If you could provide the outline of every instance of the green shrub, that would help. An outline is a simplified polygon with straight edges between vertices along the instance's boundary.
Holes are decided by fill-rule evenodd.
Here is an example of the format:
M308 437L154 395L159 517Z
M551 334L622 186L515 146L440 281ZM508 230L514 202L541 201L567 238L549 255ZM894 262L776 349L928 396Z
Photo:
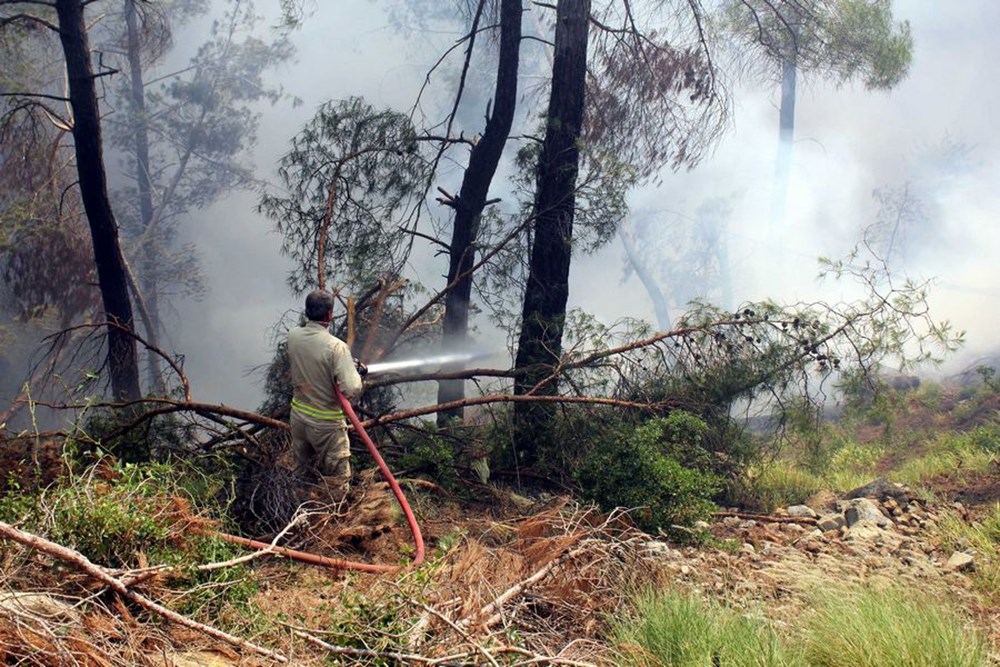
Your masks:
M410 473L419 472L427 474L444 486L450 486L456 481L455 466L455 453L462 439L446 432L438 432L436 426L430 422L424 422L421 429L412 431L398 439L403 451L392 463L397 470L404 470Z
M988 664L986 642L978 632L967 626L955 611L934 599L907 593L897 588L878 590L863 588L831 591L817 596L815 614L809 619L806 646L807 664L817 667L915 667L923 666L984 667Z
M617 507L638 508L634 516L638 525L648 531L671 531L672 525L689 526L696 520L705 518L713 508L710 498L718 491L720 484L717 476L686 467L667 453L684 447L697 448L705 429L704 422L689 415L674 413L671 418L650 420L631 432L619 432L614 437L595 447L586 457L576 475L585 497L607 510Z
M165 464L115 464L101 459L79 476L64 477L51 487L31 492L17 488L0 499L0 519L79 552L98 565L126 569L156 565L173 566L169 581L173 590L165 596L173 609L203 621L217 623L227 609L246 610L257 587L245 565L203 571L196 569L198 565L228 560L244 552L214 535L191 531L190 497L185 491L192 468ZM214 488L203 476L197 476L194 484Z
M102 565L114 567L135 567L141 553L148 556L162 548L171 537L171 507L163 505L155 468L141 468L130 464L117 469L102 461L83 477L65 479L53 487L32 493L20 491L9 494L0 501L0 518L23 525L26 529L81 552L91 560Z
M631 614L613 625L613 633L628 665L659 665L673 667L706 667L712 665L724 665L728 667L804 667L804 663L781 642L777 634L764 622L738 614L730 609L675 591L645 593L640 596Z

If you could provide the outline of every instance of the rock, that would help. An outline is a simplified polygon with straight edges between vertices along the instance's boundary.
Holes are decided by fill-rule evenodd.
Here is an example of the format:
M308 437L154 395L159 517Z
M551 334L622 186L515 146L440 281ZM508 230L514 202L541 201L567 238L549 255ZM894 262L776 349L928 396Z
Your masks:
M163 665L165 667L235 667L236 663L217 653L205 651L185 652L171 652L164 653L150 654L151 664Z
M738 517L728 516L724 518L723 517L722 522L723 526L730 527L734 527L739 526L742 520Z
M911 493L909 489L903 485L894 483L885 478L879 478L874 481L852 490L844 496L846 499L873 498L880 500L887 498L892 498L900 502L905 502L910 497Z
M788 507L786 510L787 516L795 518L809 518L814 519L818 517L817 513L809 507L805 505L794 505Z
M26 614L39 619L59 619L80 622L81 616L74 606L45 593L11 591L0 594L0 608L11 611L16 614Z
M963 572L975 570L975 560L973 556L967 553L959 551L952 554L944 566L944 570L951 572Z
M693 571L692 568L687 565L682 565L680 569L681 576L682 575L686 576L688 575Z
M826 532L827 531L837 530L846 525L846 520L842 514L830 513L819 518L818 525L819 530Z
M881 527L892 526L893 522L883 514L878 505L872 501L866 498L855 498L847 502L844 511L844 516L849 527L861 521L870 521L875 523Z
M869 520L861 520L852 524L847 532L846 539L852 542L875 542L881 539L886 532L880 526L877 522Z
M739 550L742 553L754 555L756 554L756 550L752 544L744 542L741 546Z
M750 519L739 522L739 527L742 529L748 529L757 526L757 521Z
M698 520L693 523L693 527L697 530L708 530L712 526L707 522L702 520Z
M642 549L648 557L663 558L671 560L677 560L682 558L682 554L677 550L672 548L669 544L654 540L645 542L642 546Z

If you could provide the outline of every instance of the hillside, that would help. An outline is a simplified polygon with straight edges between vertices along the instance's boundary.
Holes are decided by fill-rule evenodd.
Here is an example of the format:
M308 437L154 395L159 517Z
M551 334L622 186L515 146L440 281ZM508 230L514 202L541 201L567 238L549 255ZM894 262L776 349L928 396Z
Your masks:
M215 520L183 499L193 494L189 478L166 466L140 471L100 462L36 495L12 482L15 447L4 447L9 493L2 506L4 520L90 555L93 564L36 542L31 550L6 538L2 543L4 592L0 601L0 643L6 665L224 665L289 664L592 665L647 664L705 664L652 657L647 613L633 611L649 589L699 602L720 627L730 617L753 623L755 637L767 637L771 660L752 664L844 664L821 657L844 637L864 644L869 630L826 614L832 599L852 600L873 590L899 596L901 618L881 615L874 633L897 647L906 644L905 627L922 628L924 611L940 609L968 636L982 637L987 651L970 664L1000 664L1000 401L995 391L927 386L882 405L869 407L819 431L828 456L824 468L802 471L800 447L817 434L797 434L781 458L755 478L756 509L720 508L709 522L695 524L686 543L637 531L627 510L600 512L563 495L488 485L443 487L426 481L403 482L428 544L427 561L418 568L378 575L329 569L264 555L246 561L247 552L210 538ZM384 483L366 473L356 486L348 507L307 514L281 538L281 543L315 553L375 563L406 563L414 555L409 532ZM732 641L709 650L715 664L751 664L728 657ZM787 658L799 647L810 657L805 663ZM170 622L147 601L178 615ZM224 568L195 569L235 559Z

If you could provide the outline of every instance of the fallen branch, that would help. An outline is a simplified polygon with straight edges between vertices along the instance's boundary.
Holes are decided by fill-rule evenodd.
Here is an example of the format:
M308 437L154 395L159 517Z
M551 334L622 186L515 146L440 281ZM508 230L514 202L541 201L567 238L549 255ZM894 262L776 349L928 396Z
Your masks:
M107 569L92 562L84 554L36 535L18 529L4 522L0 522L0 535L32 549L36 550L73 565L120 595L126 597L145 609L179 625L192 629L242 649L248 650L281 663L287 663L288 659L284 655L225 632L217 628L200 623L179 614L132 590L121 580L111 575Z

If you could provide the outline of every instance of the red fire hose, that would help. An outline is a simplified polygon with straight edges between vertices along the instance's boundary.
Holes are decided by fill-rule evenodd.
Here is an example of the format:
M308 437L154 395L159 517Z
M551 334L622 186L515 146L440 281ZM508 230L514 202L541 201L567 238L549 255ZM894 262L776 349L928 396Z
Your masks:
M415 544L415 556L409 567L414 567L422 563L425 555L425 548L421 532L414 515L400 487L355 413L350 403L335 384L335 394L345 413L375 460L383 476L389 484L398 502L406 517ZM386 573L398 571L402 566L364 563L326 557L283 547L273 546L268 543L219 532L219 537L226 541L253 549L264 550L304 562L340 569L350 569L376 573Z

